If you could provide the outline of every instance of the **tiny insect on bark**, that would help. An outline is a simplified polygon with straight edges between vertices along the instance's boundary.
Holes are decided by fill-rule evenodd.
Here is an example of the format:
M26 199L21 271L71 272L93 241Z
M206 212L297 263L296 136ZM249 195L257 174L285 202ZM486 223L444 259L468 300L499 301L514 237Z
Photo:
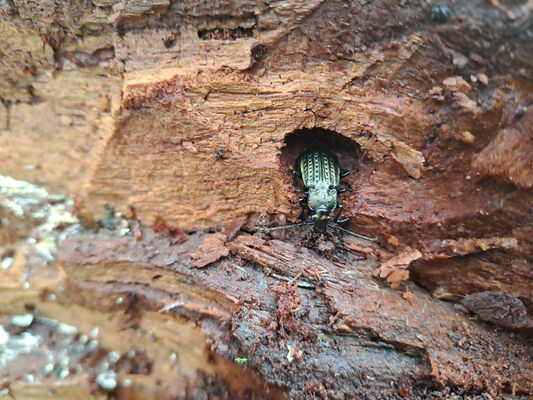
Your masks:
M344 193L347 189L338 187L342 184L349 186L347 182L341 182L341 178L348 176L350 171L341 170L337 157L329 151L322 149L310 149L301 154L296 161L296 167L292 174L302 179L306 196L298 199L302 208L296 220L302 220L307 206L312 215L312 221L276 227L260 228L260 230L269 231L307 225L314 225L315 232L324 232L327 227L339 230L354 236L373 241L378 239L364 236L330 223L345 224L349 222L349 218L339 219L344 207L337 199L338 194ZM331 213L335 213L332 219Z

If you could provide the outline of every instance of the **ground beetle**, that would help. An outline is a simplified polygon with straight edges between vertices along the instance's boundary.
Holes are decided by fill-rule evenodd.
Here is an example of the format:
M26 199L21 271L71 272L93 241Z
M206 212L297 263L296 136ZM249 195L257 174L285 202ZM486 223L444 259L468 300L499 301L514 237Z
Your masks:
M302 208L296 220L302 220L305 212L306 203L312 215L312 222L305 222L282 226L261 229L267 231L289 228L306 225L314 225L315 232L324 232L327 227L333 228L364 239L373 241L377 238L370 238L355 233L330 223L331 220L338 224L344 224L349 222L348 218L338 220L343 210L342 204L338 202L337 195L346 191L346 188L338 189L341 184L349 185L345 182L341 182L340 179L349 175L349 171L341 170L337 157L329 151L317 148L313 148L304 152L298 157L293 174L302 179L304 187L304 193L308 196L298 199ZM333 220L330 215L336 209Z

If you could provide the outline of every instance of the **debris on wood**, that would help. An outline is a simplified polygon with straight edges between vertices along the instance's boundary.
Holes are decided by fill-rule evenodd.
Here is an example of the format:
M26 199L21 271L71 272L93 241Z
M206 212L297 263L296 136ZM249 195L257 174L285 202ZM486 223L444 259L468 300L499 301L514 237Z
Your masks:
M217 261L223 257L226 257L229 253L229 249L225 245L226 235L221 233L217 233L205 237L202 243L195 252L190 254L191 261L189 265L190 268L203 268Z
M381 264L380 267L373 271L373 275L380 278L385 279L390 283L392 288L397 288L402 281L406 281L409 277L409 273L408 268L411 262L420 259L423 255L419 250L407 248L398 255Z

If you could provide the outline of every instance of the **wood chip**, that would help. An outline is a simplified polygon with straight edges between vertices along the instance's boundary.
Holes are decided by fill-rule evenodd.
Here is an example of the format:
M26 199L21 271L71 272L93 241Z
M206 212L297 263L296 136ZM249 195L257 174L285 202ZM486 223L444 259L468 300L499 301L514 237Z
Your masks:
M224 257L229 255L229 249L224 245L226 238L226 234L218 233L206 237L203 242L198 248L196 252L190 254L191 262L189 265L190 268L203 268L215 262Z

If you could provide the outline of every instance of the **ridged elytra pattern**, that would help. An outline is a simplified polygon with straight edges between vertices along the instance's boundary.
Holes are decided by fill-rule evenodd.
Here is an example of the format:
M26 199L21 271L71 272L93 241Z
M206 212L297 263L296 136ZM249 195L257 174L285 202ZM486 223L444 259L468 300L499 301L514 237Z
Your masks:
M317 188L321 187L326 188L337 188L340 183L340 169L338 161L335 155L327 151L318 149L313 149L307 151L301 155L298 161L299 167L304 185L308 188Z

